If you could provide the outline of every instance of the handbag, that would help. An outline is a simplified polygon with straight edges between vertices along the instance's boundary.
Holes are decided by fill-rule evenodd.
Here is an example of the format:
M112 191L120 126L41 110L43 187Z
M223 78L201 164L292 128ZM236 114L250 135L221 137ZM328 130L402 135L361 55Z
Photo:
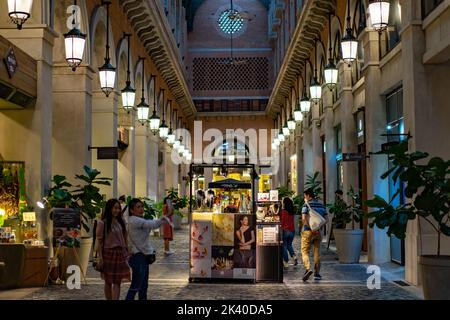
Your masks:
M99 272L103 272L103 263L101 266L98 262L98 248L97 248L93 263L93 267L95 271ZM102 248L102 254L104 249L105 235L106 231L105 230L105 226L104 224L103 231L103 237ZM96 229L97 225L98 225L96 220L96 223L94 229Z
M310 229L314 232L320 230L321 227L326 224L326 219L320 214L316 211L311 208L308 202L306 202L307 206L309 210L309 225Z

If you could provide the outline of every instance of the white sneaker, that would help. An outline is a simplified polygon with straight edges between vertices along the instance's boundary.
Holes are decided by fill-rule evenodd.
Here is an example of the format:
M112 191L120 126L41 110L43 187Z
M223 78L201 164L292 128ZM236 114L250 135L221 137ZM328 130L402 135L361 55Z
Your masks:
M174 252L170 250L168 251L164 251L164 254L167 255L173 255L174 253Z
M289 265L289 263L284 261L283 260L284 269L288 269Z

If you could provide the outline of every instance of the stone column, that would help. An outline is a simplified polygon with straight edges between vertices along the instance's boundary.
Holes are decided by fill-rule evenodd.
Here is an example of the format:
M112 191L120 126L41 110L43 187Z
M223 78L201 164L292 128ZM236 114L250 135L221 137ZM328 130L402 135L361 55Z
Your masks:
M326 89L324 92L323 103L325 116L324 121L325 131L325 143L326 151L325 155L326 175L325 179L326 183L326 198L328 203L334 203L334 195L337 188L337 172L336 149L336 140L334 122L334 115L332 93L330 90ZM332 219L330 219L326 229L327 231L331 230ZM327 232L327 237L329 237L331 233Z
M135 192L135 132L134 128L135 118L135 111L126 116L130 118L131 123L126 124L128 125L132 125L134 129L128 129L128 146L124 151L119 151L118 174L118 195L119 197L123 195L128 196L134 196ZM119 109L119 119L124 116Z
M150 133L147 138L148 149L147 168L147 196L152 200L156 201L162 200L158 198L160 197L159 190L159 167L158 162L159 144L158 137Z
M424 56L427 50L426 45L428 41L433 42L430 32L430 39L426 38L427 34L423 31L421 7L421 3L417 0L409 1L401 0L402 18L402 44L403 92L403 108L405 120L405 132L411 132L412 138L409 147L410 152L419 151L428 152L431 157L441 157L445 160L450 159L450 151L448 147L448 125L450 118L447 93L448 87L448 76L450 69L449 61L432 64L424 64ZM436 255L437 245L437 234L423 218L419 223L417 219L408 223L405 244L405 280L415 285L421 285L420 269L418 265L418 255ZM441 255L450 255L450 238L443 236L441 240ZM440 22L433 22L438 27L443 29L444 19Z
M322 179L323 175L322 162L322 143L320 133L320 128L321 124L319 112L319 104L312 104L312 127L311 131L312 137L312 161L313 161L312 165L313 173L318 172L320 173L319 179L323 180Z
M58 35L43 25L29 25L22 30L10 29L2 29L2 36L10 41L37 61L37 99L34 107L28 110L12 111L2 111L7 116L8 128L11 124L11 135L8 139L10 144L17 146L13 148L8 147L4 156L14 160L21 159L25 160L26 191L28 204L34 206L36 202L46 195L51 187L52 171L52 152L53 110L52 77L53 51L54 40ZM39 238L45 241L46 245L50 245L49 223L50 225L49 215L47 209L37 213L37 219ZM15 150L20 145L23 154L17 154ZM2 61L1 71L6 72Z
M327 198L329 202L333 201L335 192L337 187L337 173L336 150L336 142L334 122L334 114L332 97L332 93L327 89L325 93L323 101L325 117L324 122L325 130L326 161L326 182Z
M302 136L301 129L302 128L298 127L295 134L296 136L296 144L297 166L297 189L295 190L298 195L302 195L304 190L304 174L305 176L304 166L303 151L302 153L303 148L302 143L303 141Z
M92 147L117 147L118 135L118 100L120 97L118 93L114 92L107 98L102 91L98 90L93 92L92 117ZM118 160L98 160L96 149L92 154L92 166L101 172L101 177L107 177L113 179L111 182L111 186L99 186L101 194L106 195L107 199L113 198L117 198L118 187Z
M92 146L92 81L94 72L89 66L79 67L75 73L65 64L54 65L53 72L53 89L54 103L53 120L54 124L53 141L53 173L63 175L72 180L76 174L82 174L84 165L92 167L92 152L88 150L88 146Z
M348 64L341 62L339 64L339 68L341 87L341 96L340 113L342 136L342 153L357 153L358 149L357 143L356 122L353 113L353 104L354 106L352 87L353 89L352 80L352 67L348 66ZM343 168L344 172L343 179L343 188L344 198L349 204L352 200L347 196L347 192L352 188L356 189L358 185L358 162L343 162Z
M366 65L363 71L367 85L365 94L366 98L366 130L367 146L368 152L376 152L381 150L381 145L387 141L380 135L386 132L386 110L385 103L382 96L379 91L381 74L379 64L378 37L378 33L374 31L366 31L361 35L362 43L364 46ZM380 178L383 173L387 171L388 167L388 162L385 156L372 155L369 160L367 166L367 189L368 199L372 199L375 195L379 195L385 199L389 199L388 188L388 181ZM386 234L386 230L381 230L375 227L368 230L368 249L369 263L377 264L390 261L390 239Z
M147 177L148 173L147 168L147 163L149 160L149 147L147 142L147 138L149 134L147 126L143 126L137 123L135 131L135 193L136 197L147 197Z
M286 141L282 143L280 150L280 161L279 172L278 177L279 177L278 181L278 185L281 186L285 186L286 184L286 163L285 159L286 151Z
M312 141L311 143L312 136L311 131L309 128L305 128L303 135L303 163L304 181L306 184L306 180L308 175L312 175L314 171L313 164L313 156Z

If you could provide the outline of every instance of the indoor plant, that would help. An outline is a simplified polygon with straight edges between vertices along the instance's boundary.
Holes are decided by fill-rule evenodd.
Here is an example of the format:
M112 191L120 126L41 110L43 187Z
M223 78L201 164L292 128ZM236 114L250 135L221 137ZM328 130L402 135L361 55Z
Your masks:
M424 295L425 299L450 299L450 256L442 255L441 241L442 235L450 236L450 162L436 157L428 160L429 154L418 151L410 153L408 149L408 140L404 140L398 144L378 153L388 155L393 167L382 175L383 180L391 176L394 182L405 185L404 195L405 203L395 207L377 195L371 200L367 201L368 206L377 210L367 215L374 220L370 222L370 227L376 226L381 229L388 228L387 232L389 236L394 235L400 239L405 239L408 221L418 219L420 235L420 223L422 219L430 225L437 235L436 251L434 255L420 255L419 262L421 269ZM400 196L400 187L393 198Z
M342 199L337 198L334 204L330 208L330 213L334 215L333 220L333 226L337 252L340 263L357 263L359 262L364 234L364 230L355 227L355 223L359 223L362 219L363 213L360 195L351 188L349 192L347 193L352 202L351 205L347 205ZM351 229L346 227L351 223Z
M182 210L186 208L187 208L189 199L187 196L183 197L180 197L177 189L173 188L171 188L165 191L167 191L167 197L172 200L172 202L174 209L174 214L173 219L174 229L176 230L180 230L181 228L181 222L183 217Z
M70 208L79 211L81 216L81 241L80 248L76 248L83 271L85 274L88 266L92 248L93 238L92 230L93 220L101 213L105 206L105 202L97 185L110 185L110 179L98 177L101 173L94 169L84 166L85 175L76 175L75 178L83 183L75 186L68 182L65 176L55 175L52 181L54 185L50 190L46 198L51 208ZM76 190L70 190L73 186Z

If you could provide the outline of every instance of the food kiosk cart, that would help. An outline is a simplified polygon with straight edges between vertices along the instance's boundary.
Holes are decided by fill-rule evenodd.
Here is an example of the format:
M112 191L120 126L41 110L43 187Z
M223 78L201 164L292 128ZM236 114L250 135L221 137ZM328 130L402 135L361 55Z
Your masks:
M190 168L190 196L196 201L190 201L189 219L190 225L190 274L189 281L248 281L253 283L257 281L258 268L267 274L267 270L278 270L282 263L281 255L267 255L268 250L260 250L257 246L280 246L280 231L275 235L276 239L270 239L270 230L266 231L265 244L258 240L258 232L264 232L265 228L257 224L255 193L255 183L257 177L255 165L249 164L221 165L200 165L192 164ZM223 175L223 180L212 182L205 186L209 190L197 190L193 198L193 181L196 173L207 168L219 168ZM250 181L241 181L227 177L227 169L238 169L251 170ZM279 281L280 277L267 277L261 281Z

